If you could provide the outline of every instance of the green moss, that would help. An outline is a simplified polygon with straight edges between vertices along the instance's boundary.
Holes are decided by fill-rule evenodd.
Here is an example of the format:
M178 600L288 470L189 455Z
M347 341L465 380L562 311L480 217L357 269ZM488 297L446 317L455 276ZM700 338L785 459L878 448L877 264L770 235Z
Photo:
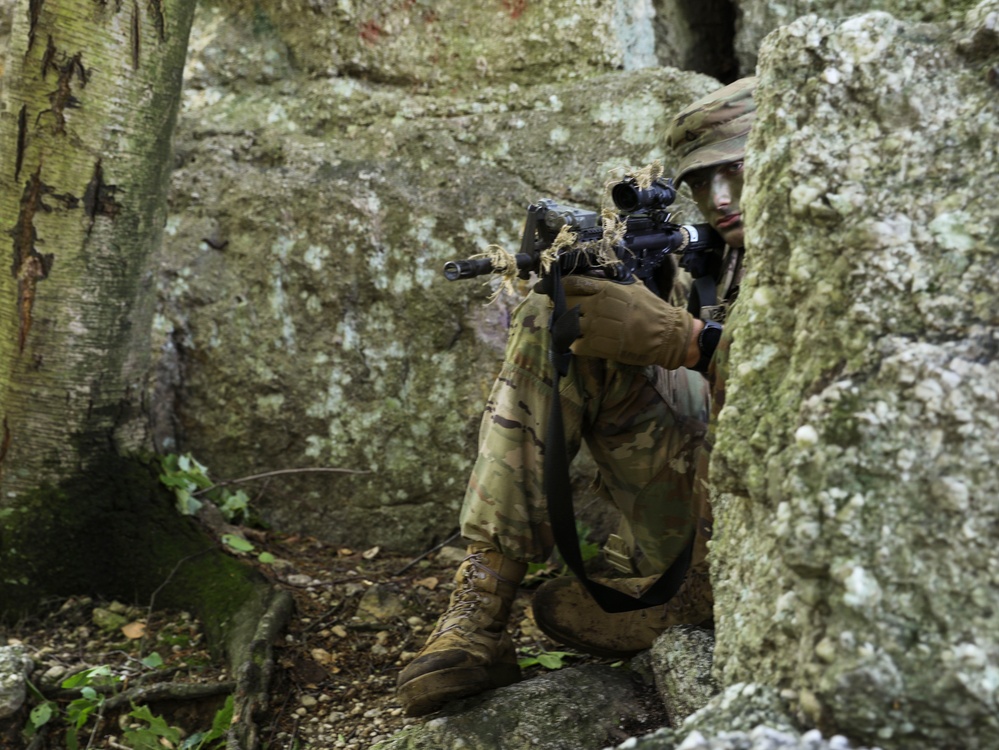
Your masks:
M194 610L203 620L210 643L220 652L227 627L247 601L256 599L264 579L255 571L220 551L215 541L203 533L192 520L176 513L171 495L159 483L153 467L137 459L109 457L98 466L57 487L42 486L26 497L0 527L0 570L19 572L0 581L1 618L8 621L30 614L50 598L84 594L149 606Z

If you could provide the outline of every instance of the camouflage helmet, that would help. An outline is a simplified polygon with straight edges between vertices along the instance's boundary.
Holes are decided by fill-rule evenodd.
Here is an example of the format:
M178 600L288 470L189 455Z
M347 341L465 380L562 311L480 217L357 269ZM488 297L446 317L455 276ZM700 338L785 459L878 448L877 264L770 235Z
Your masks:
M754 76L738 80L694 102L676 115L665 135L666 146L676 152L680 159L674 181L678 187L686 175L694 170L739 160L744 157L746 140L755 115L755 104L752 96L758 79Z

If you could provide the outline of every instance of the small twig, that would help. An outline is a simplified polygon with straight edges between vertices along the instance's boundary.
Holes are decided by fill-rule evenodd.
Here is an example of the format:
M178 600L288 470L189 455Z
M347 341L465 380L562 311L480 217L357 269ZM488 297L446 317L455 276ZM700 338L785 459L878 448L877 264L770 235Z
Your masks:
M246 476L234 479L221 481L210 486L193 492L191 496L198 496L204 494L220 487L253 481L280 475L303 473L336 473L362 475L372 473L368 470L356 470L337 468L318 467L314 468L304 468L276 470L258 474Z
M346 598L334 606L329 609L302 631L303 634L307 634L320 626L330 617L342 609L346 602Z
M442 542L413 559L409 563L399 570L392 574L393 577L401 575L407 571L423 559L444 547L460 536L460 530L454 533Z
M85 750L90 750L93 746L97 731L103 720L107 701L100 701L98 707L97 715L88 740Z
M190 683L157 683L147 686L141 686L127 690L106 700L104 708L111 711L121 705L132 702L139 703L168 699L177 700L197 700L207 697L231 693L235 689L236 683L232 681L202 684Z

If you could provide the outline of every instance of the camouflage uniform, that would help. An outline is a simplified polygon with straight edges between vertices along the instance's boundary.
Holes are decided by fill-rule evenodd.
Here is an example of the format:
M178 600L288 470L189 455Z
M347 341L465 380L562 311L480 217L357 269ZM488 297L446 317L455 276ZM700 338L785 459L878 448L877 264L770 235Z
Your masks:
M690 502L695 464L694 453L705 433L709 407L706 384L702 375L684 368L668 371L656 366L630 366L590 357L575 357L560 387L567 448L573 457L584 439L600 471L601 492L622 512L645 556L661 570L683 549L692 523ZM481 425L479 454L469 483L461 515L462 533L471 540L490 544L515 561L544 561L554 547L542 490L546 426L552 394L548 347L549 298L533 293L514 311L505 361L491 393Z
M599 468L603 492L619 509L651 567L663 571L685 547L695 528L693 558L681 589L662 607L644 607L625 613L605 613L576 579L563 576L543 584L534 594L533 608L538 627L558 641L599 655L632 655L649 647L665 628L682 623L702 624L712 617L712 598L706 558L711 529L707 476L708 380L680 366L690 354L693 321L684 313L644 295L636 301L612 285L591 296L590 334L572 346L600 357L575 355L560 388L566 444L571 459L584 440ZM420 652L399 673L397 694L408 715L424 715L450 701L509 684L520 674L507 626L511 605L529 562L545 560L554 547L542 490L548 414L553 399L549 360L549 300L533 293L514 312L504 363L482 418L479 454L467 490L461 516L462 531L470 543L467 556L459 566L449 604ZM752 117L752 81L727 86L679 113L666 141L682 158L678 184L687 171L740 160ZM704 279L713 279L724 303L709 316L717 321L739 280L741 248L709 262L709 273L699 274L702 301L715 291ZM722 386L728 339L723 334L708 371L717 389ZM622 590L644 586L649 579L614 579ZM718 389L713 407L716 413L724 398ZM637 364L610 361L611 355Z
M584 439L597 463L603 492L621 512L651 570L663 571L683 548L693 526L697 531L691 577L707 580L706 556L711 527L707 474L710 439L705 443L710 406L709 389L724 389L716 360L708 371L712 387L698 373L682 368L668 371L653 365L641 367L576 356L561 388L568 451L573 457ZM550 310L547 298L533 293L514 312L503 367L494 385L481 425L479 453L467 490L461 514L461 530L468 540L492 545L510 559L539 562L550 554L553 544L542 489L543 460L551 391L547 328ZM676 185L691 171L741 158L754 109L751 93L756 79L743 79L690 105L676 118L665 142L681 157ZM710 309L694 311L706 319L721 320L742 275L741 249L728 249L714 266L720 301ZM684 305L674 289L673 302ZM727 351L727 336L718 349ZM723 399L716 398L715 412Z

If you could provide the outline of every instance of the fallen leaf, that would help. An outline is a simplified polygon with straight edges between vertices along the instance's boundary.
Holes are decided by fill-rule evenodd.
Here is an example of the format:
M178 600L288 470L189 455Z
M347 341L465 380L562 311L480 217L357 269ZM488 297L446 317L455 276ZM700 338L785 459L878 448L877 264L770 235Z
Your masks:
M338 549L338 556L349 556L355 553L350 548L343 547Z
M437 587L439 583L439 579L432 576L414 581L414 584L428 589L432 591Z
M346 628L341 625L336 625L329 629L333 634L340 638L345 638L348 634Z
M145 636L146 632L146 623L139 621L135 621L122 627L121 630L126 637L132 640L139 639Z
M321 648L313 648L310 653L313 659L317 662L324 665L330 664L336 660L336 655L329 652Z
M376 546L367 550L362 553L362 558L366 560L371 560L375 558L379 554L380 550L380 546Z

